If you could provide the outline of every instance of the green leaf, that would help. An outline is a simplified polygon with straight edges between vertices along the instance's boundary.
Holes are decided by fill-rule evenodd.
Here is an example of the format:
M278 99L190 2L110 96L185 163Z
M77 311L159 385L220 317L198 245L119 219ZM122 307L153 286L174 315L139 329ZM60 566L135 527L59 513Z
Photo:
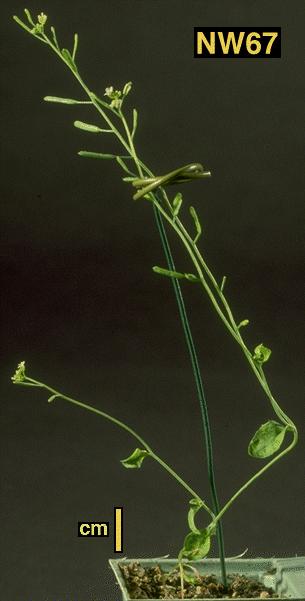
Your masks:
M250 442L248 449L248 452L250 456L258 458L266 458L278 451L285 437L286 427L273 420L271 420L264 424L263 424L255 434Z
M113 131L111 130L100 129L98 126L92 125L79 121L75 121L74 124L74 126L78 128L83 130L88 131L95 133L102 132L113 133Z
M192 532L187 535L184 541L183 551L182 549L183 556L187 557L190 560L196 560L200 559L204 557L208 554L210 547L210 532L208 528L200 530L196 532Z
M267 361L269 358L271 354L271 350L263 346L263 344L260 344L255 348L253 358L255 362L259 365L260 365Z
M74 72L76 72L78 71L75 63L70 53L67 49L62 49L62 55L66 62Z
M119 461L127 468L140 468L145 457L149 456L149 452L145 450L142 450L138 448L136 448L134 452L127 459Z
M115 159L117 155L107 154L98 153L85 151L80 151L79 150L78 155L92 158L111 159Z

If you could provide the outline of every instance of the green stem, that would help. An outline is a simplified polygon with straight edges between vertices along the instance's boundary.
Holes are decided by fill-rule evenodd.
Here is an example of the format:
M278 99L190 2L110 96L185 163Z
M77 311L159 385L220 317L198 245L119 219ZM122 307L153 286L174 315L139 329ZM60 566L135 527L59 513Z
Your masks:
M184 302L179 282L176 278L172 278L173 285L184 332L191 360L201 411L205 436L205 442L207 455L208 475L213 505L213 510L216 515L219 511L219 506L217 496L215 479L214 475L212 445L207 406L204 393L200 369ZM153 192L154 200L154 211L159 233L169 269L175 271L174 263L170 247L163 224L161 213L156 206L156 202L160 203L157 194ZM225 587L227 585L225 565L225 556L223 532L221 521L217 522L217 534L221 571L222 582ZM120 112L121 116L133 157L139 173L140 177L143 177L143 172L141 166L137 157L129 127L121 111Z
M131 150L123 137L108 117L104 110L101 108L100 103L106 108L116 115L119 116L117 112L113 109L106 103L99 99L95 94L91 92L82 79L77 69L76 72L56 46L51 41L43 31L41 34L33 34L36 38L43 42L48 44L53 50L68 67L76 78L89 97L91 102L103 117L109 126L116 135L122 144L130 154L132 154ZM17 21L21 24L20 20Z
M143 175L142 166L143 166L147 172L147 170L143 164L140 161L137 156L134 145L130 130L123 114L120 109L119 114L122 120L123 126L124 126L127 137L129 144L131 156L132 156L134 160L140 176L142 179Z
M168 246L169 252L169 267L174 271L170 250L163 227L162 216L168 221L182 241L197 271L199 279L221 319L234 338L241 347L252 369L269 399L276 414L285 425L287 430L293 431L294 439L290 446L275 457L247 482L228 502L216 517L206 505L202 502L204 507L213 518L214 523L220 524L220 519L226 510L239 495L244 490L278 460L295 446L298 438L297 431L293 423L278 405L272 395L268 385L261 365L256 362L244 342L227 301L222 291L223 286L219 287L213 275L207 266L196 245L200 231L194 240L188 233L177 216L173 216L173 209L164 189L160 186L168 213L163 207L156 193L150 192L149 196L153 203L158 226L163 244ZM55 46L45 34L43 30L36 34L18 18L14 17L17 22L41 41L48 44L65 63L70 69L88 96L90 100L133 159L141 178L143 178L143 170L150 176L155 177L137 157L131 134L124 116L120 108L116 110L92 93L81 78L74 62L77 45L77 36L75 36L72 58L67 51L61 52L56 39L55 30L52 29ZM112 421L125 429L141 442L152 457L170 473L196 498L201 500L187 484L156 455L152 451L148 445L132 430L126 425L105 413L63 395L47 386L29 378L24 378L28 381L23 384L43 387L53 393L53 397L57 396L94 412ZM190 351L202 410L205 404L199 368L194 348L181 293L177 280L173 279L176 295L183 325ZM127 137L126 141L101 107L103 107L121 119ZM217 506L216 490L213 497L214 511ZM213 469L212 458L208 458L208 465ZM207 414L204 420L205 430L208 426ZM204 275L205 274L215 292L213 292ZM207 445L209 438L209 434L206 439ZM30 22L34 24L30 18Z
M291 450L296 444L298 440L298 434L296 429L294 426L293 433L294 437L292 443L285 449L270 461L249 480L235 493L219 513L213 523L215 523L222 517L225 512L241 493L257 479L274 464L281 458ZM287 428L292 429L288 426Z
M275 402L271 394L268 386L257 367L250 352L246 347L234 320L232 313L228 304L214 277L208 268L201 255L196 245L191 238L178 218L173 221L161 207L155 200L155 204L158 209L171 224L174 228L182 240L196 268L201 281L219 315L224 323L243 350L254 372L260 383L266 392L274 408L275 408ZM123 114L120 109L117 114L111 107L97 98L88 88L77 71L72 68L60 52L44 33L42 33L44 40L40 41L46 41L70 69L78 81L89 97L92 103L99 112L125 148L133 158L137 167L140 177L143 177L142 167L144 167L146 172L152 174L139 160L136 153L130 131ZM124 126L127 136L129 144L128 144L101 107L99 103L103 103L102 104L120 117ZM204 277L199 265L196 260L196 255L205 271L212 282L224 305L229 317L230 322L226 319ZM282 412L277 404L276 404L279 411Z
M42 388L53 394L49 400L52 400L57 397L95 413L111 421L127 431L143 445L148 452L150 456L154 459L178 481L191 495L193 497L199 500L204 508L214 520L216 516L191 487L189 487L187 483L158 456L154 453L148 444L133 430L128 426L119 420L118 420L112 416L93 407L71 398L40 382L26 376L25 377L25 381L15 382L20 385L25 384L29 381L29 385L36 386Z
M231 310L222 291L211 272L204 261L194 241L185 229L180 220L176 216L174 220L163 208L155 195L150 193L151 198L158 210L171 225L181 239L197 271L199 278L221 319L234 338L241 347L250 365L261 385L265 391L278 417L285 423L293 424L280 408L272 396L264 375L261 369L255 362L242 337L233 317ZM102 116L111 129L116 135L124 147L135 161L140 177L143 177L142 167L150 176L154 176L139 159L136 154L131 134L121 109L116 110L93 94L86 85L79 74L75 65L71 64L62 54L58 45L54 29L53 33L56 44L52 43L43 30L35 35L18 17L14 17L16 21L39 40L49 45L60 58L69 68L89 97L91 102ZM128 144L118 130L114 125L100 105L105 107L121 119L127 135ZM220 307L213 293L203 275L203 271L206 273L222 303L228 316L228 320ZM161 188L169 213L172 213L171 205L163 188ZM77 44L75 44L73 54L73 62Z
M268 395L272 405L275 412L279 418L285 425L290 425L293 429L297 430L294 424L290 418L283 411L275 400L271 393L270 389L266 380L264 372L262 366L259 366L258 369L260 373L262 379L264 383L264 388L267 394Z
M223 293L219 287L214 277L210 271L198 250L196 245L186 231L180 220L172 218L163 208L155 194L154 199L155 205L179 236L188 252L193 263L196 269L201 282L209 296L217 312L228 329L234 338L241 347L250 365L271 403L275 412L284 423L294 426L293 422L289 419L276 402L272 395L263 372L262 367L256 364L251 353L245 344L237 326L230 308ZM224 314L207 282L203 276L201 266L211 281L225 308L229 318L229 322Z
M190 327L180 285L176 278L171 278L173 285L180 315L183 328L189 352L195 380L201 411L205 436L205 442L207 457L208 475L213 505L213 510L215 514L219 514L219 506L216 489L213 462L212 442L207 405L204 392L201 373ZM170 247L164 228L161 215L154 204L154 212L168 266L171 271L175 271L175 267ZM227 586L225 563L225 554L223 532L222 524L220 520L217 523L217 535L221 572L222 585Z

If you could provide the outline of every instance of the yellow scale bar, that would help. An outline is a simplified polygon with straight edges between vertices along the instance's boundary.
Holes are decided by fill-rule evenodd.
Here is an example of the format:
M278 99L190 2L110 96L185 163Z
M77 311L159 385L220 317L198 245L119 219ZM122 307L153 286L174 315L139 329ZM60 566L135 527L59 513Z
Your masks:
M115 552L122 552L122 508L115 508Z

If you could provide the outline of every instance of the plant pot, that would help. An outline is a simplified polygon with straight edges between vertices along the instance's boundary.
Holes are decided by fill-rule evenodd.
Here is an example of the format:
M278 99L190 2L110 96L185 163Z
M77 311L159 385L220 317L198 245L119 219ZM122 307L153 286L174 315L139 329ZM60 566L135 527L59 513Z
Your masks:
M294 557L296 558L248 559L230 559L226 560L226 570L227 574L242 574L250 580L255 580L261 582L267 587L271 587L279 596L280 599L284 594L286 598L301 601L305 601L305 557ZM123 601L130 601L131 598L128 592L120 569L118 564L128 565L135 561L139 562L143 568L149 567L160 566L162 572L168 573L174 569L178 563L176 559L169 559L161 558L159 559L110 559L109 563L114 572L121 590ZM200 574L212 574L220 579L220 564L218 559L204 559L199 561L189 562ZM245 600L245 598L239 598L239 601Z

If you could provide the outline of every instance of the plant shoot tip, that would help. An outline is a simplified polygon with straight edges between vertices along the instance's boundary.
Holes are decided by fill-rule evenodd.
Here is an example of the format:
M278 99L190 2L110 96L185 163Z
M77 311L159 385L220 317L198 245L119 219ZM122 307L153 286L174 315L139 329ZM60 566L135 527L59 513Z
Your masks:
M25 361L23 361L18 364L15 374L12 377L13 383L19 383L24 381L26 377L25 374Z

